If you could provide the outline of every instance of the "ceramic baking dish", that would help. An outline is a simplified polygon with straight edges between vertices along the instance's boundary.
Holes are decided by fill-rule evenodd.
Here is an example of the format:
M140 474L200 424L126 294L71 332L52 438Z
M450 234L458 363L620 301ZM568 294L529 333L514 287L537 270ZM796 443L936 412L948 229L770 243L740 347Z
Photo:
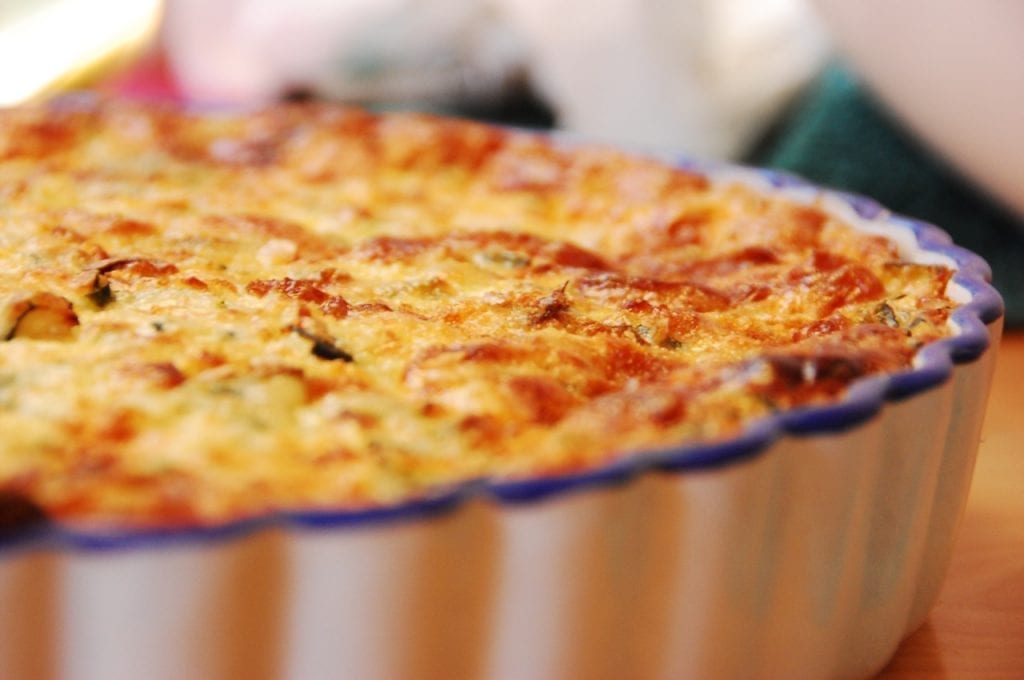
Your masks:
M988 267L933 227L891 214L867 199L817 189L791 177L764 171L700 166L715 182L746 182L761 190L819 204L863 230L888 235L911 261L949 263L958 269L948 292L963 305L952 315L953 336L922 348L911 371L861 380L835 405L799 409L756 422L735 439L651 452L603 468L567 476L468 484L413 503L360 512L293 512L219 527L163 532L108 533L94 528L47 524L4 535L0 555L0 676L7 678L466 678L866 678L882 668L904 637L923 622L940 589L970 482L1001 325L1002 300L988 283Z

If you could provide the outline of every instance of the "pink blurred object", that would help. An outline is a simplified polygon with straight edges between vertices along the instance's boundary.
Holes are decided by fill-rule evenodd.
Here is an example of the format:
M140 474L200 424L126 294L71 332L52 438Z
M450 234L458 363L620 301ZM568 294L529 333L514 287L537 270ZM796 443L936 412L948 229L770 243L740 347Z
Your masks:
M97 88L101 92L138 99L153 101L181 102L187 99L175 77L162 50L154 49L144 54L139 60L126 70L122 71L101 83Z

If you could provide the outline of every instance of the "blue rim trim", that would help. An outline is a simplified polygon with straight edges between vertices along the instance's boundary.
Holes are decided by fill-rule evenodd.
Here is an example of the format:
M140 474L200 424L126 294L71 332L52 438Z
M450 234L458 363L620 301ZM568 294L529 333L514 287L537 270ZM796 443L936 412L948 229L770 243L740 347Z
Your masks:
M356 509L333 509L271 512L264 516L211 526L188 526L164 529L105 528L53 521L28 527L14 535L0 536L0 554L27 548L49 547L101 551L219 542L273 526L317 530L375 526L386 523L426 519L449 513L471 498L491 499L499 504L527 504L581 490L621 485L641 474L653 471L675 474L710 470L738 463L763 453L776 441L787 436L807 436L843 432L874 418L886 402L899 401L945 383L951 376L954 364L973 362L987 350L991 342L987 326L1003 316L1003 301L991 284L991 270L982 258L953 244L948 234L927 223L893 214L866 197L816 187L802 178L783 172L675 159L675 166L706 175L714 182L719 174L760 184L783 195L793 191L841 200L864 222L910 231L919 249L951 259L958 269L952 280L968 293L971 299L952 314L951 321L960 329L957 335L928 344L917 354L916 367L896 374L869 376L853 384L841 402L819 407L805 407L768 416L755 422L736 437L723 441L693 444L637 453L592 470L518 480L471 480L425 497L391 506Z

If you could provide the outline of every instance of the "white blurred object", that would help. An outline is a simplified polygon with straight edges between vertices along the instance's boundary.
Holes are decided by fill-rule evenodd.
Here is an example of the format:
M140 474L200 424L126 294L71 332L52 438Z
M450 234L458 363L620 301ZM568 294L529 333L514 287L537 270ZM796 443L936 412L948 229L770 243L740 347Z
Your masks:
M730 157L740 154L820 66L828 50L824 34L802 0L421 0L168 0L164 31L169 57L186 95L205 102L265 102L297 89L347 101L418 101L437 102L492 98L525 77L556 113L559 127L601 139L675 149L697 156Z
M4 0L0 5L0 106L7 106L46 97L62 90L88 85L139 54L155 32L160 13L160 0Z

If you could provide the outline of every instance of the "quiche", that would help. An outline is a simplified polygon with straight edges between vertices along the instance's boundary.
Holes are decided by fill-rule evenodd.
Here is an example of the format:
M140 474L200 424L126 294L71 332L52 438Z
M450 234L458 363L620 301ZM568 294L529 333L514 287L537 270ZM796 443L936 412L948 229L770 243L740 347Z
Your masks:
M0 490L57 520L132 527L208 525L296 509L358 509L393 505L476 480L547 477L594 469L647 452L731 438L773 413L841 400L852 383L873 373L908 371L920 346L951 333L950 268L905 261L893 239L856 230L817 204L770 195L648 157L539 134L414 113L376 114L326 103L285 104L252 111L202 111L84 95L0 112Z

